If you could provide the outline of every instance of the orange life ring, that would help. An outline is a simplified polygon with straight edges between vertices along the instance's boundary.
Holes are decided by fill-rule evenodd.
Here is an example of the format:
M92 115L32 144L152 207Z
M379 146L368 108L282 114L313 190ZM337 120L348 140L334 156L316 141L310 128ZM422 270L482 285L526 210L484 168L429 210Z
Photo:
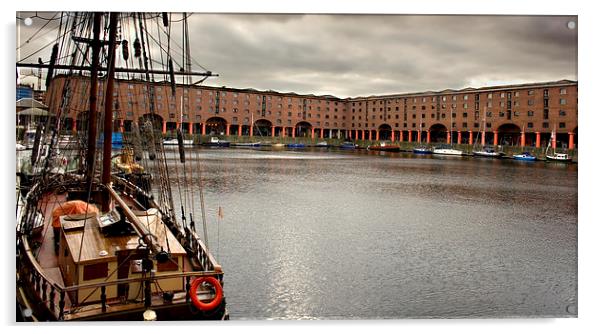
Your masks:
M191 285L189 292L192 302L197 309L204 311L209 311L214 309L219 306L223 298L223 293L221 285L217 279L210 276L200 277L195 279ZM202 302L199 300L196 292L199 285L204 282L212 284L215 291L216 296L211 302L207 303Z

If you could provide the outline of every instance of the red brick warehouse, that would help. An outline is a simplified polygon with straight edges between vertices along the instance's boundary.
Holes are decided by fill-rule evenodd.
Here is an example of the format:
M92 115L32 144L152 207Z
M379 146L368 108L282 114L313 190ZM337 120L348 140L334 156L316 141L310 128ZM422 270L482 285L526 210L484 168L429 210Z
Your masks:
M577 144L577 81L561 80L562 81L487 87L363 97L341 98L329 95L320 96L208 86L177 85L175 98L171 94L170 84L166 82L148 83L135 80L116 80L114 93L114 131L130 131L134 122L153 117L164 133L168 134L180 127L189 134L243 136L326 138L342 138L358 140L420 141L434 143L439 142L472 144L476 140L485 144L540 147L547 145L553 130L558 134L554 144L573 149ZM81 76L69 77L60 75L54 79L46 95L46 104L53 106L51 112L56 113L63 95L63 86L69 81L70 96L84 96L69 100L65 125L74 132L81 128L90 102L85 98L90 78ZM149 92L153 88L155 115L150 113ZM98 93L100 105L104 92L101 85Z

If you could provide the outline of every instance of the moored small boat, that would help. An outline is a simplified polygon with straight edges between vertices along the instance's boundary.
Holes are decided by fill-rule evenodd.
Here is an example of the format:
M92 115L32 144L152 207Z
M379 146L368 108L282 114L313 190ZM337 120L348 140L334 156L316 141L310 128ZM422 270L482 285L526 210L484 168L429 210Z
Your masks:
M550 155L546 154L546 159L550 161L566 162L570 162L572 161L572 157L565 153L554 153Z
M546 160L550 161L563 162L570 162L572 161L572 157L570 157L567 153L561 152L556 152L556 145L552 145L552 142L555 142L556 138L556 131L554 126L554 129L551 135L550 141L549 141L545 151Z
M321 141L323 142L318 142L318 143L313 146L316 147L326 148L330 146L326 141Z
M338 147L341 149L356 149L358 146L355 144L351 142L344 142Z
M288 148L305 148L306 146L305 144L301 143L290 143L285 146Z
M473 151L473 155L476 157L480 157L497 158L501 158L504 154L505 153L495 151L492 147L486 147L481 150Z
M211 137L209 142L205 142L201 144L202 146L221 147L228 147L230 146L230 142L225 140L220 139L217 137Z
M398 152L400 151L400 147L395 145L389 144L387 144L383 142L382 142L378 145L372 145L368 146L368 150L382 151L393 152Z
M413 149L413 153L416 154L432 154L433 152L429 147L425 146L418 146Z
M536 157L531 154L532 153L526 152L524 152L520 154L513 155L513 159L515 160L522 161L536 161Z
M435 148L432 153L434 154L445 155L450 155L459 156L463 155L463 151L454 149L449 145L442 146L444 145L436 147Z
M270 145L272 146L270 147L281 148L285 146L285 144L283 143L274 143Z

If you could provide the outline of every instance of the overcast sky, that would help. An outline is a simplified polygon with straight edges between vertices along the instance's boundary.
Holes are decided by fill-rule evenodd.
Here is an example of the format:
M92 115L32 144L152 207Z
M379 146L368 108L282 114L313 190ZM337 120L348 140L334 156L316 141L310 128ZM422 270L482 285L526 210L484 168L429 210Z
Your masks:
M437 90L566 79L577 80L577 28L571 30L566 26L569 21L578 22L575 16L422 16L400 15L268 15L246 14L194 14L189 18L191 53L195 61L221 76L206 80L207 85L314 94L328 94L343 97ZM17 51L17 58L23 58L55 38L57 33L45 31L57 25L54 20ZM17 20L18 30L17 47L23 44L47 21L35 18L32 27L24 27L21 20ZM50 52L48 47L26 61L37 62L38 55L47 62ZM174 28L174 39L180 42L179 29ZM51 13L39 13L45 17L52 17ZM180 14L173 14L172 19L177 19Z

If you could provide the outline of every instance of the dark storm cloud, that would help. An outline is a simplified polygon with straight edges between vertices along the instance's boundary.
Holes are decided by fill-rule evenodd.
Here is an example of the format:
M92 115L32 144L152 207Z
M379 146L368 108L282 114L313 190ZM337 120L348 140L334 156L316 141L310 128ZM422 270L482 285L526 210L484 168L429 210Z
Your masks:
M195 53L198 61L220 72L219 84L267 89L348 96L479 86L509 82L558 80L563 78L576 79L576 30L569 30L565 24L576 17L524 16L412 16L390 15L291 15L289 20L268 15L210 15L196 14L190 22L198 31L206 33Z
M427 16L381 15L309 15L195 14L189 17L191 53L196 62L221 75L205 82L210 85L316 94L330 94L342 97L483 86L508 83L576 79L577 61L577 29L568 30L567 21L577 21L577 17L545 16ZM181 41L179 30L174 28L174 41ZM172 19L177 19L179 14L174 14Z

